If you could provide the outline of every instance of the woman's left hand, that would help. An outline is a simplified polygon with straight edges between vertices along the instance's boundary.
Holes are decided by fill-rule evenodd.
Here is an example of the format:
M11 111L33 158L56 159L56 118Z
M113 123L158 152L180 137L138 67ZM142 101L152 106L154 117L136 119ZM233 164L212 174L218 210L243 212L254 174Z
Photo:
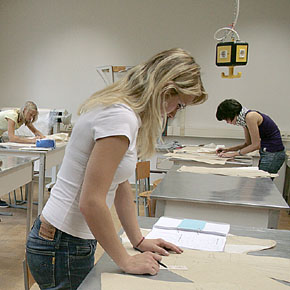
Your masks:
M238 155L237 152L221 152L221 153L217 155L220 157L227 158L234 157Z
M46 137L44 135L40 133L36 133L35 135L37 139L42 139Z
M164 256L168 256L169 255L168 250L172 251L178 254L180 254L184 251L182 249L175 245L171 243L167 242L162 239L144 239L142 243L137 248L144 252L147 251L154 252Z

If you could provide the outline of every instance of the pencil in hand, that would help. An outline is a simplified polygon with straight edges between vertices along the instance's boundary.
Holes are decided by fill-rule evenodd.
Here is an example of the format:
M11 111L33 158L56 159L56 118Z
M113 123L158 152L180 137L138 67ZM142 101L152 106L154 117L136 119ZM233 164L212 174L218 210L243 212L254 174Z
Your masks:
M166 265L161 262L157 260L157 262L159 265L165 267L163 268L168 268ZM135 250L141 252L139 253L143 253L143 251L139 249L134 247Z

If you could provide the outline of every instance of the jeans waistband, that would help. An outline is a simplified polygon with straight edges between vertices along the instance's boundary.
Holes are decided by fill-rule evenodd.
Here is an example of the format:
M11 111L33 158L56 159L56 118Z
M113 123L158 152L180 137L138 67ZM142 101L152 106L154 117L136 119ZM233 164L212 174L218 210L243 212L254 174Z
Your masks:
M38 236L46 240L54 243L56 248L59 248L61 240L63 236L63 232L59 230L52 225L48 222L46 221L42 215L39 215L35 222L35 225L38 229Z
M274 153L285 152L285 149L278 151L271 151L267 150L267 148L266 147L262 147L262 149L261 147L259 151L263 153L263 152Z
M64 241L69 241L73 243L85 243L89 241L93 242L95 241L94 239L90 240L84 239L77 237L71 235L67 233L60 230L52 225L51 225L41 214L36 221L37 222L38 220L39 224L39 231L38 235L46 239L47 240L55 241L57 243L55 244L60 244L61 241L66 242Z

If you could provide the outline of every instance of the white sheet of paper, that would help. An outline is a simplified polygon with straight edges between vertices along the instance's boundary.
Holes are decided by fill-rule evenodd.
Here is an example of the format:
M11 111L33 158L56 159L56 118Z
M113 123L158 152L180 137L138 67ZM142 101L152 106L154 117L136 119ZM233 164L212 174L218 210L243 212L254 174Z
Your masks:
M163 217L160 217L158 221L154 224L154 227L167 228L172 229L176 229L178 226L182 221L182 219L171 218L162 216Z
M229 224L225 224L213 223L207 222L204 227L203 231L212 232L216 232L223 233L224 235L228 234L230 229L230 225Z
M226 240L226 236L213 235L195 232L188 231L172 230L161 229L157 228L153 228L151 232L145 238L149 239L161 238L168 242L172 243L180 247L184 248L200 250L207 251L223 251L225 246Z

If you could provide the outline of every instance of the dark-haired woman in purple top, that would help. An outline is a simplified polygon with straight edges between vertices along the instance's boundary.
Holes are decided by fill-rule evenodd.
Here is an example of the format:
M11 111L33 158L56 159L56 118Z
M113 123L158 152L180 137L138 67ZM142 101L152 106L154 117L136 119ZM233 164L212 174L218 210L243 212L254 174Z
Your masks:
M225 120L229 124L241 126L244 128L245 138L245 143L229 148L217 148L217 154L221 157L232 157L246 154L258 150L260 154L259 169L272 173L277 173L285 161L285 149L283 145L279 128L271 118L265 114L253 110L249 110L241 105L239 102L233 99L227 99L220 103L217 109L216 116L219 121Z

